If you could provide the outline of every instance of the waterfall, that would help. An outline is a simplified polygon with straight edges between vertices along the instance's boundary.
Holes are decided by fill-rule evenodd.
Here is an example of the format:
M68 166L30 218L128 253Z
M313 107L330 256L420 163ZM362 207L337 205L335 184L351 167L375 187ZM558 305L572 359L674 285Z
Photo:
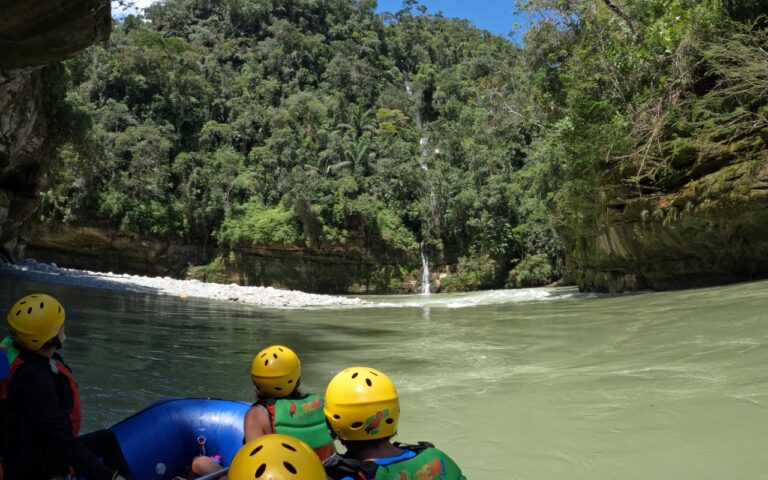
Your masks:
M422 264L422 286L421 293L424 295L430 295L430 279L428 258L426 248L426 243L423 239L420 244L420 252ZM420 152L418 161L421 168L425 171L429 169L427 161L429 154L428 150L429 146L429 135L423 134L419 141L419 148ZM408 70L402 72L406 92L410 96L414 94ZM415 110L415 121L418 128L421 129L421 119L419 109ZM430 201L434 212L435 194L430 182Z
M426 295L430 295L430 278L429 269L428 258L426 250L426 244L424 240L420 244L420 251L422 263L423 272L422 273L422 294Z
M423 135L420 137L419 144L420 153L419 164L423 170L428 170L427 159L428 155L429 141L428 135ZM403 73L405 89L409 96L413 96L413 91L412 86L408 72L404 71ZM415 121L418 128L421 128L420 110L416 109L415 114Z
M410 79L410 76L407 70L403 70L403 79L406 91L406 92L410 97L413 93L412 86L412 83Z
M420 156L419 161L420 167L424 170L428 170L427 158L428 156L428 142L429 138L427 135L423 135L420 139L419 143L420 145Z
M403 79L406 92L409 96L413 96L414 92L408 71L403 71ZM418 108L415 111L415 122L417 127L420 128L421 124L420 112Z

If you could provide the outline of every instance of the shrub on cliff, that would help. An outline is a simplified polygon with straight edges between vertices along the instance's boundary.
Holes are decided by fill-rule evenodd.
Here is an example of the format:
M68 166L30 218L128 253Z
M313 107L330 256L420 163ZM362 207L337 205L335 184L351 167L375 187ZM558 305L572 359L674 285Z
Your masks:
M555 273L552 264L547 256L543 254L536 254L528 257L524 259L513 268L508 274L506 284L506 288L523 288L543 286L553 282Z
M298 227L295 216L292 211L285 209L281 204L274 207L267 207L257 202L250 202L235 208L233 212L222 224L218 237L219 242L231 245L271 245L280 244L288 246L303 243L303 237Z
M486 255L481 256L465 257L460 258L454 272L447 275L440 283L440 292L445 293L478 290L493 288L497 284L498 266L490 257Z

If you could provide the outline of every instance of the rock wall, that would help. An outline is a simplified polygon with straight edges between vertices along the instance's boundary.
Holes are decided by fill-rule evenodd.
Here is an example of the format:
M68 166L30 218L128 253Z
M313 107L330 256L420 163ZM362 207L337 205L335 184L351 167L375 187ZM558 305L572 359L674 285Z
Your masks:
M754 148L748 157L740 157L712 173L702 175L690 181L676 192L609 202L601 216L600 227L594 236L583 236L569 259L576 282L582 290L618 292L645 289L663 290L711 285L768 277L768 154L765 144L753 143Z
M4 70L45 65L60 61L71 55L84 49L100 40L107 39L111 26L111 6L109 0L36 0L32 1L0 0L0 69Z
M17 243L18 230L21 223L30 217L37 204L36 197L46 180L44 166L51 154L51 144L48 140L47 121L43 113L43 70L39 68L8 71L0 71L0 154L0 256L8 259L19 258L22 253Z
M183 278L190 266L205 264L208 259L202 247L175 242L153 240L122 232L94 227L77 227L65 225L43 225L32 222L24 225L20 238L25 247L25 256L45 263L54 263L63 267L97 271Z
M201 280L244 285L266 286L322 293L356 293L377 291L376 286L371 284L377 270L376 266L368 259L355 253L305 250L290 248L268 247L251 247L224 252L205 268L190 270L190 276Z
M338 249L316 250L285 246L242 247L234 250L220 250L174 241L151 239L110 229L86 226L50 225L32 222L24 225L20 234L20 243L26 245L25 256L45 263L54 263L62 267L108 272L196 279L211 282L286 288L309 292L334 293L417 292L420 287L418 280L420 272L414 272L406 276L398 265L375 262L363 253L352 249Z
M60 61L70 55L108 37L111 25L109 0L78 0L74 1L40 0L34 1L0 0L0 99L0 260L11 260L23 256L23 249L18 242L19 226L29 219L37 206L37 194L47 183L46 163L55 157L56 137L49 124L50 92L46 91L46 80L56 73L42 66Z

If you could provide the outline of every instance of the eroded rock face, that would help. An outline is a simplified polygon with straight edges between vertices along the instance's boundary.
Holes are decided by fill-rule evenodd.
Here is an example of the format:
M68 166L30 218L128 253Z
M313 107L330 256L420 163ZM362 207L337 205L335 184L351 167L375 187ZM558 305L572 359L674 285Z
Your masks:
M92 45L99 40L107 38L111 23L111 9L109 1L101 0L25 0L0 0L0 69L4 70L45 65L60 61L65 58Z
M236 283L241 285L270 286L308 292L339 294L369 292L377 290L371 281L377 270L368 259L353 252L312 251L274 246L259 247L242 248L219 253L216 259L204 269L194 269L190 271L193 277L206 281L215 281L221 283Z
M143 238L138 235L94 227L83 227L64 225L43 225L32 222L24 225L21 235L27 247L25 252L28 257L47 263L53 263L71 268L99 271L160 276L184 277L187 269L191 265L205 263L206 257L204 250L201 246L188 245L180 242L162 241Z
M20 235L26 245L26 257L45 263L54 263L63 267L97 271L181 278L193 278L203 281L258 286L271 286L310 292L339 293L387 292L393 290L393 283L399 283L400 267L376 264L360 252L349 250L316 251L281 245L241 248L234 250L214 250L198 245L185 244L178 241L156 240L110 229L82 226L42 224L31 222L25 224ZM414 284L413 288L403 285L394 291L413 291L420 286Z
M46 79L54 73L43 66L64 60L68 56L108 36L111 27L110 2L106 0L76 0L63 2L54 0L24 1L12 0L0 0L0 98L0 259L14 259L24 255L18 241L18 227L29 218L36 208L38 191L47 184L46 165L54 156L56 141L50 131L48 112L50 96L46 89Z
M41 114L42 108L42 68L0 72L0 154L0 255L6 258L17 258L20 252L17 248L17 237L19 224L25 220L34 209L37 193L46 180L42 167L51 154L50 143L46 142L47 134L47 123Z
M580 254L571 259L576 280L581 290L618 292L650 288L660 290L711 285L768 277L768 151L764 150L750 160L730 165L690 182L678 191L670 194L637 198L612 204L605 211L601 220L602 226L595 237L582 239L585 245Z

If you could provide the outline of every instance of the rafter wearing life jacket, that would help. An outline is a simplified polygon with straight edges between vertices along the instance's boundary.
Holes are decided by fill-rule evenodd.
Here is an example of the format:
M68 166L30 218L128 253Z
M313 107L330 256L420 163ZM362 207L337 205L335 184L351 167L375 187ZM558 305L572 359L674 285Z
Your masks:
M28 355L35 355L28 353L23 353L15 346L11 337L5 337L0 344L0 354L4 355L8 361L9 367L7 374L0 382L0 408L3 418L2 422L4 423L9 415L7 402L9 390L13 377L21 366L28 361ZM69 367L64 363L57 353L49 360L52 375L56 376L60 375L62 376L53 378L63 378L67 383L72 395L72 408L69 414L70 421L72 426L72 435L75 439L79 434L82 422L80 394L78 386Z
M445 453L435 448L430 442L420 442L415 445L411 445L394 442L395 446L404 452L400 455L388 458L363 461L341 455L336 455L325 462L324 466L329 477L333 479L374 480L392 480L411 479L430 480L434 479L445 480L460 480L465 479L457 465Z
M328 430L323 410L323 399L318 395L307 394L297 398L269 398L261 399L254 404L264 407L268 413L273 432L289 435L301 440L315 450L322 461L333 454L333 440Z

